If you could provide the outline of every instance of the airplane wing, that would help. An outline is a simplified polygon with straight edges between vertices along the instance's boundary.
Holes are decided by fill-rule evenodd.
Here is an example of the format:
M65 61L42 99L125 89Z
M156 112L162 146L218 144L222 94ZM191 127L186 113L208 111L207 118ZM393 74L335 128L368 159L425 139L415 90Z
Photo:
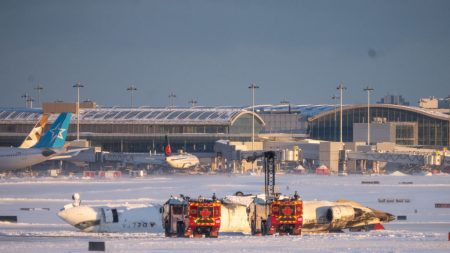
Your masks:
M78 155L81 151L87 150L90 148L73 148L75 149L70 149L66 151L61 152L57 152L57 155L51 157L49 160L59 160L68 159Z

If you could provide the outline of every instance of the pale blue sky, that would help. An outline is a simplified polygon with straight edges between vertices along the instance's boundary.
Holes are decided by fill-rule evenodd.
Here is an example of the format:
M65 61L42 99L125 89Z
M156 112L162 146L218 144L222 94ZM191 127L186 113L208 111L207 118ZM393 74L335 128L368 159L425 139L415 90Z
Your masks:
M333 103L330 99L341 81L348 87L344 98L347 103L364 103L367 97L362 89L369 83L375 88L374 100L388 93L401 94L414 105L420 97L432 96L445 97L450 94L450 1L423 0L353 1L184 1L109 1L81 0L73 1L46 1L1 0L0 8L0 106L23 106L22 93L28 92L37 97L33 87L40 83L45 87L41 96L44 101L64 100L73 102L76 96L72 85L79 79L86 87L80 92L83 99L89 98L105 106L129 106L130 100L125 88L133 83L138 89L134 99L137 105L165 106L169 103L168 94L172 91L177 95L176 106L187 106L190 98L196 98L200 105L243 105L251 103L251 94L247 87L253 81L260 86L256 96L257 103L277 103L284 98L294 103Z

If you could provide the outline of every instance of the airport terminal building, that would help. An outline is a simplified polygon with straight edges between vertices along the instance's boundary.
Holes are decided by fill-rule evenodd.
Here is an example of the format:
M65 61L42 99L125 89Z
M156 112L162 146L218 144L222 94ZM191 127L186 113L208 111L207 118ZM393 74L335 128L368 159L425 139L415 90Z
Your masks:
M80 109L80 139L87 139L92 146L101 147L103 151L116 152L163 152L165 134L168 135L173 151L182 149L188 152L213 152L214 142L223 139L234 141L251 141L253 116L251 108L237 107L222 107L166 108L158 107L122 108L113 107L105 108L88 106ZM449 115L417 107L385 104L371 104L369 119L373 128L371 142L390 141L400 145L439 147L449 146ZM259 105L255 107L255 134L269 136L283 134L295 139L308 138L329 141L339 141L340 107L333 105L285 105ZM55 112L44 105L44 109L18 108L0 108L0 146L18 146L36 123L43 112ZM343 142L364 141L367 134L367 105L344 105L343 110ZM76 116L74 113L69 131L69 140L76 139ZM53 122L57 115L53 114L49 119L49 123Z
M80 109L80 139L90 140L91 146L101 147L103 151L116 152L147 152L152 151L163 152L166 134L174 151L182 149L188 152L212 152L215 141L222 139L228 139L238 141L251 141L252 129L252 112L241 108L214 107L182 108L152 108L142 107L140 108L86 108ZM20 108L5 108L0 110L0 146L16 146L20 144L38 120L43 112L41 109ZM68 140L76 139L77 124L76 114L73 114L69 131ZM259 133L264 125L263 120L255 113L255 133ZM49 119L49 124L57 118L55 113ZM48 112L44 104L44 111ZM60 106L64 108L65 104Z
M360 105L344 105L342 116L342 132L344 142L365 141L367 136L367 125L368 119L371 124L373 130L382 129L384 125L385 132L375 131L371 132L371 142L391 141L399 145L409 145L435 147L444 147L449 146L450 142L449 129L450 115L443 113L418 107L387 104L370 104L370 117L368 117L367 103ZM294 134L299 133L307 134L308 138L329 141L340 141L340 110L339 106L331 105L281 105L275 106L267 105L257 106L257 112L263 119L266 123L263 132L272 132L274 129L279 132ZM291 115L288 121L286 121L287 115Z

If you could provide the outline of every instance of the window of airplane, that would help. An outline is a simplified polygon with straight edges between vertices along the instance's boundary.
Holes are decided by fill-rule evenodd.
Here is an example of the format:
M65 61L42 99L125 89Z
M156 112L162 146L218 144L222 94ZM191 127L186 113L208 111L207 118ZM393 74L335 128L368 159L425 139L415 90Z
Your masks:
M113 219L113 223L117 223L119 221L117 209L112 209L111 212L112 210Z

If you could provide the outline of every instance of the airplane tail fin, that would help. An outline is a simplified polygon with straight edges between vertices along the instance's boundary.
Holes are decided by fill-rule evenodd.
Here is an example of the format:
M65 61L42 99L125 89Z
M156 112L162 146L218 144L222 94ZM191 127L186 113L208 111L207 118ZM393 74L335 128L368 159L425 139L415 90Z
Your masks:
M169 141L168 142L168 137L166 134L165 139L165 154L167 157L170 156L172 151L171 152L171 147Z
M29 148L34 146L40 139L42 135L44 129L46 125L49 115L50 114L43 114L41 118L38 123L37 123L23 142L19 147L20 148Z
M39 141L33 148L60 148L64 146L67 135L67 131L71 120L72 113L68 112L62 112L58 117L47 132L43 136Z

